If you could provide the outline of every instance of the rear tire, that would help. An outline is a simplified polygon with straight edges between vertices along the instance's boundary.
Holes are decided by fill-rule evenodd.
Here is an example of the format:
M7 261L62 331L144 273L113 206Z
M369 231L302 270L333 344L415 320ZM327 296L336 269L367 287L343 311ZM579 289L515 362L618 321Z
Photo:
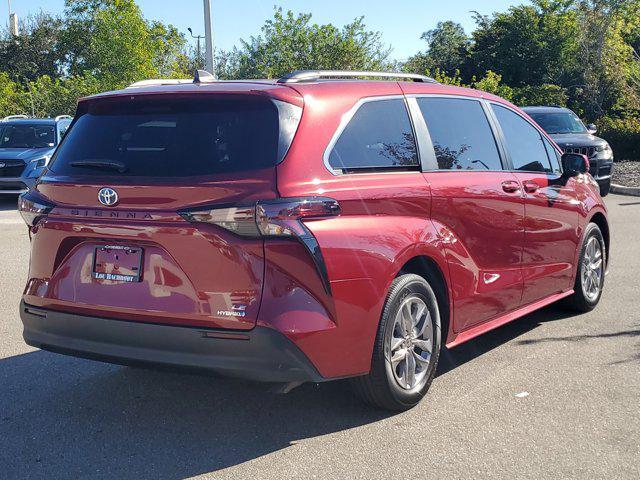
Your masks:
M602 295L605 280L606 260L606 245L602 234L598 226L594 223L590 223L586 229L583 242L581 249L574 287L574 294L569 297L565 300L565 305L571 309L580 312L588 312L594 309L599 302Z
M427 281L422 277L412 274L406 274L396 278L391 285L383 310L375 342L370 372L368 375L351 379L351 385L356 394L369 404L379 408L397 411L408 410L417 404L426 394L434 377L440 353L441 343L440 317L436 295Z

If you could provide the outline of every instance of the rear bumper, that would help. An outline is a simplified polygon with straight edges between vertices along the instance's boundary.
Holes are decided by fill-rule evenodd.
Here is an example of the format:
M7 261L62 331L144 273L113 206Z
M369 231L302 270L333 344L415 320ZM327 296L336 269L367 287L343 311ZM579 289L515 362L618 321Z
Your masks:
M144 364L169 367L178 367L211 371L219 374L258 381L275 382L320 382L325 381L308 359L289 339L275 330L264 327L257 327L250 331L238 332L238 338L211 338L211 334L227 336L236 332L209 330L116 320L72 314L33 307L21 302L20 313L24 328L24 338L27 344L38 348L68 355L120 364Z

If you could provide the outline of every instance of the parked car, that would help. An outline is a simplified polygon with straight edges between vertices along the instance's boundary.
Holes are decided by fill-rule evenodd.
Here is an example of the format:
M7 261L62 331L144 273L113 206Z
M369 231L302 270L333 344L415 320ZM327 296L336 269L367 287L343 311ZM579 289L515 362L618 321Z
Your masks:
M498 97L477 91L441 85L424 76L368 73L367 77L400 78L407 81L359 80L363 73L302 71L275 81L215 81L201 73L194 83L153 81L81 100L69 131L34 190L20 197L20 211L31 233L31 264L20 310L27 344L56 352L117 363L191 367L249 379L283 383L288 390L299 383L348 378L365 401L382 408L401 410L415 406L429 389L441 352L559 300L582 312L597 306L603 290L610 240L607 212L582 154L564 154L521 110Z
M565 153L579 153L587 156L590 163L589 171L599 184L600 192L603 197L609 194L613 170L614 154L609 144L603 139L596 136L597 127L592 124L586 126L574 112L569 109L555 106L535 106L522 108L529 115L544 129Z
M33 119L23 115L15 115L4 118L0 123L0 194L19 194L25 192L32 187L47 165L55 149L71 122L72 117L65 115L59 116L54 119Z

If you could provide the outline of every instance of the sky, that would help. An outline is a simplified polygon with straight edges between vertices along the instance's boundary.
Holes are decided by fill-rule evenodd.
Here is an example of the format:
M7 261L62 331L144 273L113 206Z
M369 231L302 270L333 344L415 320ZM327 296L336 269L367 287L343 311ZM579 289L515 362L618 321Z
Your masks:
M379 0L212 0L212 11L215 48L229 50L242 38L247 39L252 35L257 35L265 20L272 17L274 5L297 12L313 13L312 21L322 24L329 23L341 26L363 15L368 29L382 32L383 42L393 48L392 57L399 60L405 59L424 48L424 42L419 39L423 32L432 28L440 21L451 20L461 23L469 33L474 27L472 11L478 11L483 14L506 10L509 6L526 3L526 0L513 1L507 0L403 0L397 1ZM146 18L173 24L188 37L187 27L191 27L195 34L204 34L202 0L136 0ZM65 0L10 0L14 11L21 18L37 12L62 13ZM7 0L0 0L0 18L8 18Z

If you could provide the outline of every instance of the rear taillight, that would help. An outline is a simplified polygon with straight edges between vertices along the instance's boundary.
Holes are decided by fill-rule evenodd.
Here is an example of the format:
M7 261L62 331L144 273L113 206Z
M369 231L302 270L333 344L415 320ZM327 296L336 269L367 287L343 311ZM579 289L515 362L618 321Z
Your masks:
M35 226L37 222L46 216L54 207L54 205L35 195L30 192L28 192L21 195L18 200L18 209L23 219L28 226L31 227Z
M210 208L196 209L180 212L181 216L191 222L201 222L214 224L241 236L262 237L288 237L296 239L302 243L311 255L322 279L326 290L330 294L330 288L325 263L317 241L302 221L309 219L336 216L341 213L340 206L336 200L324 197L304 197L302 198L286 198L274 200L261 201L249 206L239 206L224 208Z
M306 219L340 215L341 210L338 202L333 199L322 197L305 197L301 198L287 198L275 200L260 201L248 206L237 206L225 208L207 208L187 210L180 212L181 216L191 222L201 222L214 224L239 235L256 237L261 236L300 236L309 232L301 221Z

